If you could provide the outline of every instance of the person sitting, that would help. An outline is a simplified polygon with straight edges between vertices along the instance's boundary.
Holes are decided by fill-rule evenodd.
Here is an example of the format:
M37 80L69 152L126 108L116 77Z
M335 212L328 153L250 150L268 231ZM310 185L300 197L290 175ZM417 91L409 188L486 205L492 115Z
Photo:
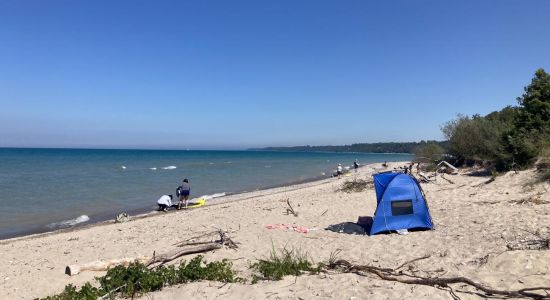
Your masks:
M157 201L159 208L159 209L157 210L166 212L168 209L168 208L172 206L172 202L173 196L171 195L162 195Z

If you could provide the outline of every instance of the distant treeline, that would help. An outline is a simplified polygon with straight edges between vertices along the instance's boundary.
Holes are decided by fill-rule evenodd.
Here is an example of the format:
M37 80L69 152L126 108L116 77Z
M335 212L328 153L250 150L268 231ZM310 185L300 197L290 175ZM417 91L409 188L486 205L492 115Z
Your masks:
M303 146L281 147L254 148L248 150L280 151L307 152L352 152L375 153L413 153L416 148L429 144L436 144L447 150L448 145L448 141L421 141L419 142L400 142L378 143L360 143L348 145L309 146L311 145Z
M530 84L525 87L522 95L517 98L518 106L509 106L484 116L476 114L472 116L460 115L455 119L444 124L441 129L449 142L445 152L452 155L455 165L480 165L496 171L502 171L523 169L536 165L542 178L550 181L550 75L540 68L535 73ZM420 150L435 158L442 153L443 149L421 147Z

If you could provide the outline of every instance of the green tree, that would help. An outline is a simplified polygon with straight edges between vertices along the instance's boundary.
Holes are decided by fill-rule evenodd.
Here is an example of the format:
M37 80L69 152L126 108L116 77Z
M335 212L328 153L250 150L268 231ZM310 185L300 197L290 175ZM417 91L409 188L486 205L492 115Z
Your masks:
M524 94L520 97L517 98L521 108L516 123L516 128L527 132L550 133L550 75L542 69L538 69L535 73L535 75L531 82L531 84L524 88Z
M532 165L539 154L541 149L548 146L548 141L550 138L550 75L542 69L538 69L530 84L524 88L524 94L516 99L520 105L515 121L513 130L506 138L508 152L510 153L513 167L523 167Z
M421 160L427 159L431 162L441 161L443 159L443 155L445 151L443 147L438 144L434 142L425 142L414 148L413 152L418 160L423 161Z

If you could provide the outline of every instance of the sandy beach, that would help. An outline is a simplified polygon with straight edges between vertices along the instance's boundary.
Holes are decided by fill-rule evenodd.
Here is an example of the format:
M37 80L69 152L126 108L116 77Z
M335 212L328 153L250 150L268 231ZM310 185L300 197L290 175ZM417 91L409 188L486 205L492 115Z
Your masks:
M378 164L367 165L349 177L335 178L223 197L215 203L193 210L157 214L123 223L107 223L66 231L35 235L0 241L0 299L30 299L60 293L67 284L80 285L106 273L89 271L73 276L64 275L65 266L99 260L141 256L174 248L173 243L219 228L229 231L234 241L240 242L238 249L222 249L203 254L207 261L230 259L242 276L251 275L248 266L258 259L267 258L272 248L295 248L307 252L314 262L326 261L334 251L340 251L339 257L358 264L367 264L393 268L407 261L427 255L431 257L413 263L418 270L437 271L444 276L464 276L498 289L518 289L526 287L550 285L550 250L524 250L508 251L507 245L534 238L529 232L540 231L548 235L550 230L549 184L530 185L536 176L534 170L507 173L486 184L488 177L466 175L463 170L459 175L446 175L453 183L443 180L423 184L436 230L412 232L407 235L385 234L370 236L349 235L324 230L327 226L348 221L356 222L359 216L372 216L376 207L374 188L358 193L337 192L344 182L355 178L370 179L373 172L389 170L404 163L390 163L387 169ZM214 282L199 282L171 287L146 295L145 299L215 299L311 299L326 298L351 299L450 299L449 290L384 281L374 276L364 277L352 274L323 273L318 275L289 276L280 281L251 284L225 284ZM279 229L267 229L265 225L281 223L307 227L314 230L304 233ZM462 299L480 299L471 289L457 284L455 292ZM285 214L288 198L299 216ZM539 199L539 205L526 199ZM189 261L191 256L181 258Z

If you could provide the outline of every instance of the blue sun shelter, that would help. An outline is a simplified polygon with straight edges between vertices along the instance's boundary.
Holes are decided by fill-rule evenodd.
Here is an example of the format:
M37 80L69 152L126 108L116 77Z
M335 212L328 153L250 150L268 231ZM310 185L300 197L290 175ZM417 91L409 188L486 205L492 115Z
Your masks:
M415 178L407 174L399 173L388 173L373 174L377 201L377 206L370 232L370 236L382 232L395 231L401 229L433 229L433 225L427 204L419 184Z

